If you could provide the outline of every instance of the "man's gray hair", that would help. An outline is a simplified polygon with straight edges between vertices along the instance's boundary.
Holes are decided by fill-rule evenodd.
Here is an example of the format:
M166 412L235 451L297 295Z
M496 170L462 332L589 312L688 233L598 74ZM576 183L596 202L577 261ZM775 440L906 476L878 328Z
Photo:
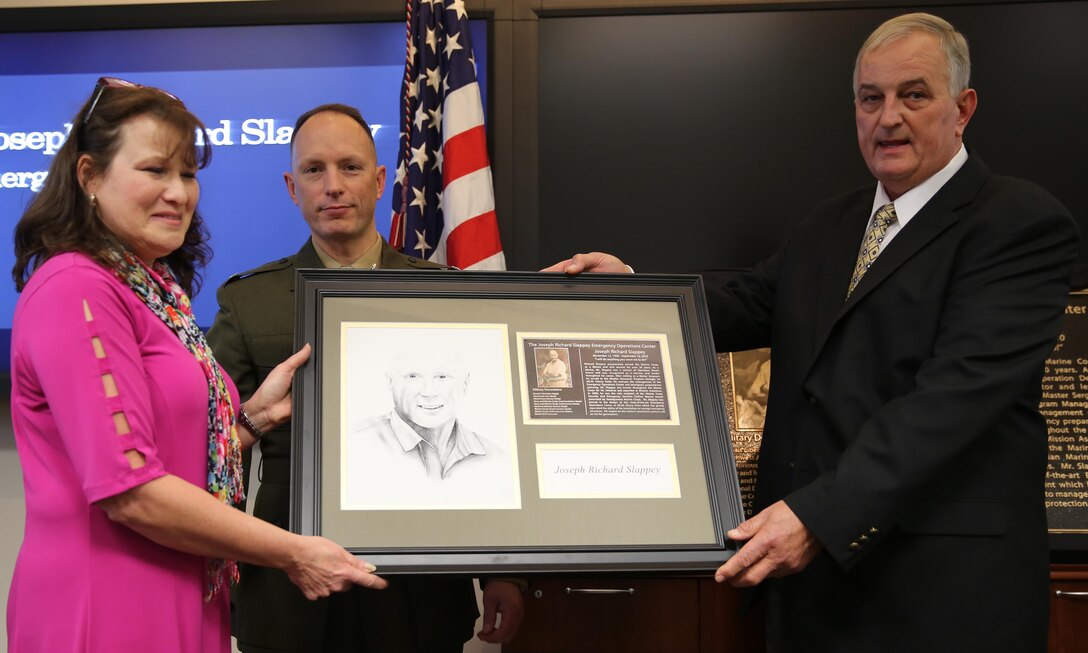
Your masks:
M911 13L895 17L878 26L862 45L856 58L853 76L853 85L856 93L860 63L863 57L873 50L895 40L920 32L928 33L937 37L941 49L948 64L949 92L953 98L969 87L971 63L967 41L952 25L940 17L925 13Z

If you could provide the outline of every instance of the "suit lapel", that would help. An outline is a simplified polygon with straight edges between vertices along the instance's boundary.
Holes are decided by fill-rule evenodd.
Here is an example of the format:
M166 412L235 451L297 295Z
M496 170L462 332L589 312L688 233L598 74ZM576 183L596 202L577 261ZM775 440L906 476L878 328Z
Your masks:
M984 163L976 156L970 156L961 168L923 207L910 221L878 257L850 297L842 306L842 314L847 312L864 300L865 296L874 291L904 263L943 232L953 226L960 219L956 211L974 198L989 172Z
M849 298L844 297L864 230L868 222L871 196L866 200L864 193L856 205L846 212L834 229L835 243L827 248L829 256L834 257L824 268L818 312L818 337L810 366L814 365L839 321L852 311L862 306L867 295L878 290L909 259L959 220L958 209L973 199L990 173L988 169L977 155L970 155L964 165L908 223L878 257ZM849 270L843 273L844 261L849 264Z
M818 290L819 296L816 305L816 328L815 333L819 334L815 351L819 351L828 333L840 315L843 303L868 221L870 217L871 193L860 192L856 202L846 209L828 233L828 239L817 255L823 258L823 264L819 266L820 272Z
M294 264L298 268L323 268L324 266L318 255L311 239L307 239L305 243L296 254Z
M324 266L314 247L312 240L308 238L304 244L296 254L294 258L293 265L294 269L309 268L323 268ZM292 294L295 290L295 278L292 274L289 279L289 290Z
M380 268L385 269L406 269L411 267L406 264L405 255L403 255L386 242L383 237L382 244Z
M881 252L849 298L840 305L839 316L843 315L862 302L867 295L874 291L904 263L942 232L952 226L958 219L956 214L943 206L935 206L932 199L910 221L895 237L893 241Z

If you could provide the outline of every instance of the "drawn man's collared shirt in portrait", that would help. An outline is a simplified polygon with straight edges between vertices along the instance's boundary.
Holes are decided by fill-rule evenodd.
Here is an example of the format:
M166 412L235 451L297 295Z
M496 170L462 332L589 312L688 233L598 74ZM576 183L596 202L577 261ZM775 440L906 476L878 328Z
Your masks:
M391 411L388 415L376 416L365 421L357 427L356 431L361 437L377 439L392 451L401 450L407 458L418 460L426 476L433 479L447 479L455 470L455 466L466 461L473 456L486 456L488 451L476 433L466 428L460 421L456 421L445 447L448 454L442 456L434 445L423 438L395 411Z
M344 437L342 475L343 501L347 509L367 507L374 508L437 507L507 503L512 490L510 453L498 443L483 438L457 420L445 448L448 453L443 464L437 450L394 411L359 421Z

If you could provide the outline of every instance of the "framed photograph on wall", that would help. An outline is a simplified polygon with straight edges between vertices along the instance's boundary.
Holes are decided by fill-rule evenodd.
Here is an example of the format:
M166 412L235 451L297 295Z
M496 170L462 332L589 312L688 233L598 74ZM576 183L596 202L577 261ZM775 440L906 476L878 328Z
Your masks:
M295 376L291 529L298 533L327 537L379 566L383 573L478 573L704 571L719 567L736 549L723 535L744 518L701 279L693 275L582 275L442 271L298 270L296 340L314 346L310 360Z

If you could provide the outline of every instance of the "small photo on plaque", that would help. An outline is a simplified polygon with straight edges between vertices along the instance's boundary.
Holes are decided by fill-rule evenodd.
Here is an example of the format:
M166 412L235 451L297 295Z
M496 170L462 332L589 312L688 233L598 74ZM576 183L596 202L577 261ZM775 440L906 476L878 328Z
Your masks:
M544 388L572 388L570 372L570 349L565 347L534 347L537 366L537 387Z

